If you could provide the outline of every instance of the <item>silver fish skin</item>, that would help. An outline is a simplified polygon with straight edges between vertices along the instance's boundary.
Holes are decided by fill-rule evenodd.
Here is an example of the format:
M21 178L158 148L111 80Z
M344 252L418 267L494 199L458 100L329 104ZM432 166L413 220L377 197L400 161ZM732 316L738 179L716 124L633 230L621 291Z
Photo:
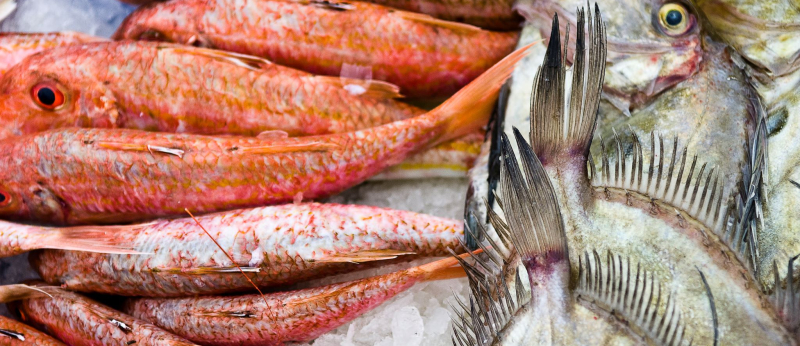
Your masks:
M458 249L463 238L461 222L411 212L356 205L305 203L236 210L188 218L165 220L127 227L115 225L116 230L108 233L118 242L131 245L138 255L127 255L51 250L33 252L29 257L33 267L45 281L71 290L129 296L171 297L253 291L253 284L264 287L292 284L331 274L352 271L397 259L401 260L412 257L445 256L449 254L448 249ZM86 226L80 228L101 231L104 227Z
M732 227L753 221L753 215L741 215L742 208L724 206L718 187L686 164L681 170L681 160L667 160L676 153L657 144L651 153L646 139L617 140L619 162L610 165L607 155L591 159L590 153L602 83L605 46L603 26L596 8L594 20L590 16L585 42L586 50L579 47L573 74L568 74L563 64L558 31L551 37L549 50L535 80L529 140L519 131L514 131L515 148L504 134L498 212L489 211L492 229L469 230L490 233L479 246L489 255L474 257L480 264L462 263L470 279L472 295L456 319L453 338L457 345L716 345L796 345L795 327L785 318L787 311L755 282L753 268L747 264L750 243ZM764 168L763 156L765 131L763 118L750 136L751 146L739 146L753 171L743 175L748 179ZM782 297L798 296L791 288ZM746 195L750 185L743 183ZM506 272L515 273L509 281Z

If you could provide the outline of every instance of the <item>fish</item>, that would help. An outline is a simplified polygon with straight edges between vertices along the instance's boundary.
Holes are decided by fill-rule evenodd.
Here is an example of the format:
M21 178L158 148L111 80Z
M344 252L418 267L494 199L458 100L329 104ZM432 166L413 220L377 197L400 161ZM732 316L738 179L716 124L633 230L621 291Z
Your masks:
M650 151L644 139L615 139L617 160L613 165L605 153L594 158L591 152L603 85L606 48L604 25L597 5L584 24L584 13L579 11L576 53L572 69L568 71L562 54L557 21L541 68L534 79L529 137L516 128L511 136L501 134L501 164L495 209L489 209L491 228L465 226L465 232L484 232L483 241L477 244L485 255L471 257L477 262L460 261L470 281L470 298L461 302L453 320L455 345L608 345L631 344L675 345L797 345L796 302L798 290L792 286L770 293L754 281L754 268L747 261L754 248L747 234L756 218L749 205L735 204L728 209L711 174L698 172L702 158L683 161L681 152L655 143ZM744 197L758 192L751 179L764 170L765 121L763 114L747 143L738 147L749 154L745 176L740 179Z
M140 254L131 248L132 244L123 242L116 238L119 228L113 227L107 227L101 230L95 229L60 227L48 227L8 222L0 220L0 258L15 256L37 249L56 249L123 254Z
M57 32L53 33L0 33L0 76L4 75L10 68L21 61L25 58L41 51L57 47L99 41L104 39L76 32Z
M262 57L279 64L316 74L334 76L364 75L399 86L402 94L408 97L431 97L448 95L460 89L512 51L517 43L518 34L514 32L491 32L470 25L440 20L423 14L403 11L365 2L330 0L291 1L285 0L183 0L152 4L138 9L127 17L113 36L114 39L155 40L205 47Z
M369 180L374 181L408 179L443 178L464 178L469 170L473 167L481 151L482 145L485 139L485 131L482 129L449 142L442 144L410 157L401 163L384 171Z
M133 245L140 255L93 254L74 251L37 251L29 256L32 266L46 282L74 291L100 293L128 296L173 297L229 293L252 290L252 284L263 287L293 284L314 278L360 269L371 263L377 264L399 258L438 256L449 256L448 249L458 248L464 234L460 222L411 212L355 205L304 203L232 211L189 218L157 221L142 225L120 226L113 232L106 232L117 242ZM102 231L104 227L84 226L79 228Z
M701 39L702 30L699 15L690 2L684 1L640 0L627 0L623 6L617 1L596 1L607 10L608 49L604 99L625 115L645 104L659 94L696 73L703 58ZM550 20L555 13L559 15L561 29L576 29L575 10L583 5L581 0L522 0L514 6L529 22L522 35L528 37L524 41L549 38L550 32ZM532 57L533 61L540 61L541 56ZM668 15L673 24L667 21ZM569 50L573 48L571 40ZM543 52L544 46L538 51Z
M20 322L13 320L9 318L0 316L0 341L3 345L14 346L34 345L47 346L65 346L65 344L55 339L50 336Z
M208 49L153 42L122 41L118 42L100 42L63 46L28 58L6 72L0 80L0 121L6 124L0 139L71 126L101 128L126 128L152 131L214 135L271 136L305 136L355 131L421 115L426 111L395 100L399 96L397 87L388 83L314 75L276 64L264 59Z
M207 296L184 298L136 298L127 300L123 310L132 315L151 322L195 342L205 345L282 345L287 343L309 341L375 308L389 299L421 282L462 277L465 273L458 267L451 267L458 263L455 258L445 258L435 262L375 277L312 288L261 295L256 294L237 296Z
M746 0L699 0L696 5L704 14L716 34L754 65L770 76L776 77L786 75L797 70L800 64L800 8L795 0L777 0L765 2Z
M441 19L462 22L487 29L502 31L519 29L521 25L521 18L513 9L514 1L506 0L487 1L483 0L461 0L455 1L433 0L367 0L371 2L407 11L426 14Z
M0 175L0 216L10 220L24 220L63 225L134 222L162 217L183 215L185 207L198 214L327 197L355 185L425 148L451 140L476 131L485 125L498 90L529 47L525 47L511 54L434 110L420 116L360 131L329 135L283 138L217 137L198 135L158 133L126 129L93 129L63 128L0 141L0 166L7 168Z
M59 339L70 345L162 345L189 346L195 344L165 331L159 327L110 308L81 295L50 286L43 286L37 283L0 286L0 299L9 305L10 309L18 314L23 322L33 325L40 329L45 329Z

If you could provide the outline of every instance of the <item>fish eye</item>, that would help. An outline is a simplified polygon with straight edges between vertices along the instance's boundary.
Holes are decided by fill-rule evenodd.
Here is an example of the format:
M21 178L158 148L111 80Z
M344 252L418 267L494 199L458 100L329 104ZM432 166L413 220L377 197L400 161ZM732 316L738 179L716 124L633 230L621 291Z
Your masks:
M0 207L4 207L10 204L12 200L11 196L7 193L2 191L0 191Z
M35 103L42 108L48 110L54 110L62 106L65 102L65 98L63 92L55 85L53 83L45 82L46 83L41 83L33 87L31 91L31 95Z
M137 40L144 41L150 41L167 42L169 41L168 37L159 31L152 29L147 29L138 36Z
M694 18L683 5L676 3L669 3L664 5L659 9L658 16L658 22L664 33L670 36L677 36L685 34L693 28L694 22Z

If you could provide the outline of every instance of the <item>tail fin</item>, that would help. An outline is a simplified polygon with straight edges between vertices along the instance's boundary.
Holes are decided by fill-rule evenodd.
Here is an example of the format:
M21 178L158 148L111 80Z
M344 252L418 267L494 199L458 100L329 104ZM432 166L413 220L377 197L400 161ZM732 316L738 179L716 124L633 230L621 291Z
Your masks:
M446 258L410 269L421 273L424 281L430 281L466 277L466 274L460 265L458 266L459 262L457 258L463 259L482 252L480 249L471 253L467 253L454 257L450 257Z
M500 89L506 80L510 77L518 62L528 54L528 49L536 43L533 43L515 51L496 64L439 106L428 113L444 125L443 134L434 145L457 138L478 130L487 124L492 113L494 105L498 98Z
M605 29L597 6L595 6L595 17L589 16L588 31L588 40L584 32L585 12L582 8L578 13L578 31L574 63L572 69L572 77L571 94L569 98L568 112L565 112L566 90L566 59L562 55L559 27L557 15L553 20L552 31L544 62L537 73L534 82L531 109L531 126L530 139L533 150L545 164L560 156L573 156L582 155L584 159L587 157L594 130L604 77L606 52ZM569 40L568 33L565 42Z
M22 284L15 284L13 285L8 285L0 286L0 303L7 303L22 300L45 297L53 297L50 293L46 292L47 287L38 287Z

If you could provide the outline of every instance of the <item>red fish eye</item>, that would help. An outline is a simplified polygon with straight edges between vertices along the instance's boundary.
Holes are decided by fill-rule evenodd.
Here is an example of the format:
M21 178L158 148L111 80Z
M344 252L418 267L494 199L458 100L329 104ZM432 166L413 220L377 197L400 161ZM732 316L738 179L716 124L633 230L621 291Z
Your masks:
M11 203L11 197L8 193L1 191L0 192L0 207L4 207Z
M37 105L47 110L53 110L63 105L65 101L64 94L54 85L50 83L43 83L34 87L31 92L31 96Z
M169 40L167 36L160 32L156 30L152 29L147 29L139 35L138 40L143 41L152 41L169 42Z

